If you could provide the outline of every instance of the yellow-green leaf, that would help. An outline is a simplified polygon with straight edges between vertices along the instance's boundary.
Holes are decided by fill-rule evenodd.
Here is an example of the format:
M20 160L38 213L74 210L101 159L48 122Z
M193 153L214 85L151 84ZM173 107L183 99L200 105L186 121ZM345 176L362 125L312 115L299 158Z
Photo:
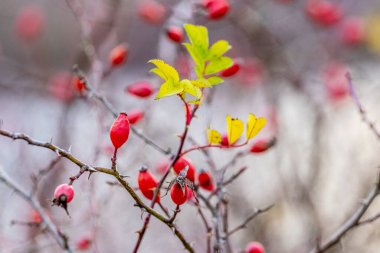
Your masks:
M231 58L227 57L221 57L214 59L208 63L205 70L205 74L208 75L214 74L219 72L233 65L233 61Z
M222 140L221 134L217 131L212 129L207 129L207 136L209 144L220 144Z
M176 69L170 65L161 60L157 59L153 59L148 62L154 64L157 68L152 69L151 72L152 72L156 74L166 81L170 80L175 83L179 82L179 75Z
M191 80L191 82L194 86L198 87L203 88L211 87L212 85L207 79L201 78L196 80Z
M258 118L253 114L249 114L247 121L246 134L246 136L247 140L251 139L256 136L265 125L266 123L266 119L262 117Z
M183 90L184 92L189 94L197 98L198 99L200 99L202 95L202 91L197 87L192 84L190 80L186 79L185 79L180 82L181 87L182 86L183 86Z
M207 58L210 59L212 59L220 57L224 54L231 49L231 47L227 40L220 40L216 42L210 47Z
M190 24L186 24L185 23L184 28L189 39L191 44L197 48L207 51L209 44L208 31L206 27L204 26L199 26Z
M158 93L157 94L155 99L160 99L160 98L174 95L179 94L183 92L184 88L180 83L180 82L175 83L170 81L167 81L163 84L161 86Z
M244 130L244 123L240 120L236 118L231 118L230 114L229 116L228 114L226 118L227 126L227 132L228 140L230 145L234 144L240 137L242 134Z
M207 81L212 85L217 85L223 83L224 81L221 77L215 76L213 76L207 79Z

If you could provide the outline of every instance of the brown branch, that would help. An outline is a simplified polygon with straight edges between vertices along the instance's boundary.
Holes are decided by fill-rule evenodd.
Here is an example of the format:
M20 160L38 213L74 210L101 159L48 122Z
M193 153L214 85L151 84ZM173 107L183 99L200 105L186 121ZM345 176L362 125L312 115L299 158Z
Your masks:
M310 253L320 253L324 252L332 247L338 243L345 234L357 226L361 225L360 220L369 207L377 196L379 195L380 191L380 173L378 179L375 186L371 189L364 200L359 207L344 224L339 227L333 234L310 251Z
M204 213L203 212L198 198L195 193L194 195L195 200L195 204L197 208L197 210L205 227L206 231L207 244L206 247L207 249L207 253L211 253L211 244L212 232L212 228L209 224L206 218Z
M190 252L194 252L189 242L188 243L182 234L175 225L170 223L169 220L164 217L156 211L145 204L139 197L134 190L123 178L118 172L111 169L100 167L93 167L84 163L68 152L61 148L55 145L50 142L43 142L35 140L24 134L17 133L13 133L0 129L0 135L16 140L20 139L26 141L29 145L37 146L49 149L61 156L69 160L80 168L85 168L85 170L91 173L95 172L99 172L110 175L116 178L119 183L127 190L130 195L135 201L137 206L144 209L148 212L148 216L152 215L162 222L166 224L170 229L174 230L175 234L183 244L186 249Z
M50 218L45 212L39 202L35 199L33 195L27 193L15 182L6 174L4 170L0 168L0 181L13 190L17 194L32 206L36 212L40 215L42 223L45 225L48 231L60 247L64 250L70 253L73 253L73 250L69 246L68 241L68 237L59 230L56 225L52 222Z

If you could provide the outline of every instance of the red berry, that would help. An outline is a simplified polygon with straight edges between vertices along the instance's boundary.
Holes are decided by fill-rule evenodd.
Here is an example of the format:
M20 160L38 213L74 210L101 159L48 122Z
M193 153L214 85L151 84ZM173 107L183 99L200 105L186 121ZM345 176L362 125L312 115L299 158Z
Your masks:
M251 242L246 246L245 253L265 253L265 251L264 247L261 243L257 242Z
M253 144L250 149L250 152L253 153L261 153L266 151L270 148L275 144L275 140L274 138L272 139L260 139L253 143Z
M342 15L342 11L340 7L335 3L329 2L325 0L309 0L306 7L306 10L311 19L320 24L321 25L327 26L331 26L335 24L341 19Z
M363 21L359 18L350 18L346 20L345 20L343 24L342 25L341 32L341 36L342 40L346 45L350 46L354 46L360 44L364 39L364 30Z
M222 75L220 76L226 77L230 77L234 75L240 70L240 65L235 61L237 60L234 60L233 65L228 68L224 70L220 73Z
M198 182L200 187L208 191L213 191L215 187L214 188L214 184L210 174L207 172L203 170L201 170L201 171L198 175Z
M88 236L85 236L83 237L76 242L76 246L77 250L81 251L84 250L82 251L89 249L92 243L92 238Z
M138 13L141 18L145 21L152 24L159 24L163 22L166 14L166 7L158 2L156 1L151 0L148 2L146 2L140 5L138 9Z
M173 26L171 26L166 29L167 34L168 38L175 42L182 42L184 38L184 33L182 28L181 27Z
M186 177L187 178L191 181L194 182L195 176L195 169L190 159L184 157L180 157L176 162L173 167L175 172L178 174L187 166L189 166L188 171Z
M130 130L130 125L127 114L125 113L120 113L116 120L114 122L110 129L110 138L112 143L115 148L116 149L120 148L128 139Z
M126 93L127 92L133 95L141 98L145 98L148 97L153 94L154 90L152 86L149 82L145 81L141 81L129 85L126 89Z
M67 184L62 184L58 186L57 186L54 192L54 199L58 201L58 203L62 202L69 203L71 202L74 196L74 190L72 186Z
M78 76L74 76L72 79L72 84L75 90L81 93L82 93L86 90L86 86L84 81L79 78Z
M110 64L114 67L118 66L125 62L127 58L128 52L127 46L124 44L120 44L112 49L110 52L109 56L109 60Z
M183 188L183 190L181 186L177 181L172 187L170 193L171 198L172 200L175 204L180 205L184 204L187 200L188 194L188 188L185 184Z
M194 199L194 194L192 189L188 188L187 195L187 201L193 201Z
M136 109L129 111L128 115L128 119L131 125L135 124L142 120L144 116L144 112L140 110Z
M147 199L152 200L154 195L155 190L157 187L158 183L154 176L148 171L146 167L144 167L139 171L138 180L138 185L141 192ZM160 201L159 193L156 200L157 202L161 202Z
M209 18L214 20L219 19L225 16L228 12L230 8L230 6L227 0L212 0L214 1L210 1L207 5L208 14Z
M44 21L44 17L42 11L38 8L34 6L27 6L22 9L19 13L16 19L15 23L15 27L17 35L22 39L26 41L34 40L40 36L43 30Z
M222 139L220 144L225 147L228 147L229 145L228 136L225 132L223 135L222 133Z

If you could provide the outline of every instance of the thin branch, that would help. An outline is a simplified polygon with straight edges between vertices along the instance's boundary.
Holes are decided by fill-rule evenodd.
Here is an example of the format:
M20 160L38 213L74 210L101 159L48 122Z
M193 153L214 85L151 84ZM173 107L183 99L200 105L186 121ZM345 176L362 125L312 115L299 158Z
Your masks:
M380 191L380 173L378 179L375 186L371 189L364 200L359 207L343 225L336 230L333 234L310 251L310 253L320 253L324 252L332 247L338 243L345 234L354 228L360 225L360 220L369 207L377 196L379 195Z
M68 243L68 237L59 230L56 225L52 222L50 218L45 212L39 202L31 195L27 193L15 182L6 174L4 170L0 168L0 181L10 188L32 206L36 212L40 215L42 222L46 227L49 232L60 247L67 252L72 253L74 252L70 247Z
M350 73L346 73L346 77L348 81L349 85L350 93L357 107L363 121L364 122L366 123L373 133L377 138L380 142L380 132L375 126L374 122L369 119L367 115L367 113L362 105L356 92L354 88L354 87Z
M226 237L228 237L242 229L246 228L247 224L260 214L265 212L272 208L275 205L271 205L267 207L262 209L257 209L250 215L239 225L233 229L229 231L226 235Z
M0 135L16 140L20 139L26 141L29 145L37 146L49 149L53 151L59 155L69 160L73 163L91 173L95 172L99 172L113 176L121 184L123 188L127 190L130 195L135 201L137 206L144 209L148 212L149 217L152 215L162 222L166 224L170 229L174 230L175 234L183 244L186 249L190 252L194 252L194 251L189 242L188 243L182 234L175 225L170 223L169 220L164 217L156 211L145 204L136 193L132 187L124 180L123 176L116 171L109 169L101 167L93 167L84 163L68 152L61 148L55 145L50 142L43 142L35 140L24 134L17 133L13 133L0 129Z

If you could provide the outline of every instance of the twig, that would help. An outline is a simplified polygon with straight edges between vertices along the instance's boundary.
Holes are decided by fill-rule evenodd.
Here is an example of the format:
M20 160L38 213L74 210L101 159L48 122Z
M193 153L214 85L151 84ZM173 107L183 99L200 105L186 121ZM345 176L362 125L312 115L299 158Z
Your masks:
M10 188L32 206L37 213L41 216L42 223L46 225L47 229L52 236L61 248L69 253L73 253L73 251L70 247L68 243L68 237L59 230L56 225L52 222L50 218L45 212L42 207L39 203L34 197L34 196L27 193L6 174L4 170L0 168L0 181L6 185Z
M378 129L375 126L374 122L369 119L367 115L367 113L361 103L358 96L357 95L355 90L354 87L350 73L346 73L346 77L348 81L349 85L350 93L357 107L362 119L368 126L375 135L380 142L380 133Z
M262 209L257 209L250 215L239 225L233 229L229 231L226 235L226 237L228 237L240 230L244 228L246 228L247 224L260 214L265 212L272 208L275 205L271 205L267 207Z
M324 252L332 247L338 243L345 234L354 228L360 225L360 220L369 207L377 196L379 195L380 191L380 173L379 175L376 184L369 192L364 200L359 207L343 225L336 230L333 234L310 251L310 253L320 253Z

